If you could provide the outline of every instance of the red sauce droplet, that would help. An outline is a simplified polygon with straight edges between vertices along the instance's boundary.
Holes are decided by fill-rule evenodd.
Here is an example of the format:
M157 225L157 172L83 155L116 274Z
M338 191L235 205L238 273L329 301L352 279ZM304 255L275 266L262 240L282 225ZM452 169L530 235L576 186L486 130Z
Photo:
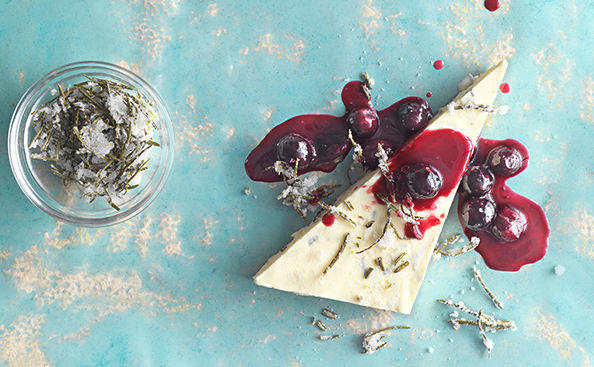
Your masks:
M440 220L436 217L434 215L430 215L430 216L424 219L418 220L419 224L407 223L405 224L404 231L406 237L411 238L422 239L427 229L440 224Z
M332 225L335 221L335 216L331 214L327 214L322 217L322 223L327 226L332 226Z
M500 90L501 92L506 94L510 92L511 89L509 84L507 83L502 83L500 86Z
M485 0L484 4L485 8L492 12L493 12L499 9L500 5L500 1L498 0Z
M540 260L546 253L550 231L549 225L543 210L538 204L514 192L506 183L508 179L517 175L527 167L529 156L527 149L519 142L513 139L499 140L480 139L477 145L478 151L472 165L480 165L485 163L488 154L493 148L503 145L517 150L522 156L522 166L513 174L506 177L495 175L493 186L489 194L498 207L508 206L518 209L525 217L527 221L527 227L517 240L509 242L503 242L495 237L488 231L475 231L468 228L463 229L468 238L475 237L480 238L480 244L476 249L481 255L488 266L493 269L507 271L517 271L523 266ZM458 214L460 221L464 227L461 211L465 201L469 194L461 191L458 206Z
M440 197L447 195L456 188L463 175L473 149L473 144L466 136L452 129L440 129L436 130L426 130L418 136L404 149L392 156L388 162L390 173L405 165L419 163L427 164L435 168L440 174L442 178L442 185L439 192L435 197L428 199L417 199L413 201L413 206L416 211L434 209L436 200ZM385 178L381 177L373 186L372 190L379 202L381 199L390 197L387 191Z
M436 70L441 70L443 68L444 64L445 63L441 60L438 60L434 62L433 65Z
M432 98L432 92L427 92L426 95L426 97L430 98L431 96Z

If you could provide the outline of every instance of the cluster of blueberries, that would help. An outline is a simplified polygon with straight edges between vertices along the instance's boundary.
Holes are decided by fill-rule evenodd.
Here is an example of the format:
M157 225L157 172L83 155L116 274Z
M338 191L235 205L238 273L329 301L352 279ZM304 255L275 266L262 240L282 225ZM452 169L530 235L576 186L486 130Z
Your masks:
M500 145L493 148L488 154L484 164L470 165L462 181L462 188L467 195L462 196L461 216L465 227L475 231L486 231L490 233L497 239L504 242L510 242L518 239L526 229L527 223L526 219L520 210L508 205L497 205L491 193L496 176L505 177L512 175L521 168L523 161L521 153L515 149L504 145Z
M361 145L363 150L361 162L366 169L375 169L378 165L378 143L389 157L394 151L398 150L408 137L425 128L432 117L432 112L425 100L417 97L409 97L397 102L398 106L390 117L380 119L376 110L370 106L366 106L347 111L346 120L346 127L351 130L357 143ZM320 162L321 156L327 156L333 159L342 159L341 154L351 148L351 142L347 139L345 134L330 134L326 131L322 136L312 136L306 137L298 133L291 133L281 138L277 144L278 159L287 162L293 162L299 159L299 166L303 168L313 165L319 165L327 162ZM330 149L341 151L334 154L324 151L322 155L319 150Z

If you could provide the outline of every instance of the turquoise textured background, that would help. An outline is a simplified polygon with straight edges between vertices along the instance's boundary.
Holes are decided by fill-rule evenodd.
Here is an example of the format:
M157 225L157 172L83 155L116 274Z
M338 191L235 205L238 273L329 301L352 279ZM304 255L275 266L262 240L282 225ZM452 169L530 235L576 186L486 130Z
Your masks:
M593 78L592 73L594 8L590 0L502 0L502 9L490 14L478 0L428 1L230 1L150 0L66 1L0 0L0 322L0 366L355 366L359 365L462 366L592 366L594 345L593 323L594 255ZM373 94L380 109L405 96L434 93L429 102L435 110L456 94L456 84L468 72L478 73L501 57L508 57L511 64L505 79L512 93L498 96L498 103L512 105L509 115L494 118L482 133L489 138L517 138L529 148L532 158L527 170L509 182L512 187L545 207L552 229L549 252L543 260L514 274L488 270L476 253L432 263L411 316L386 312L256 287L250 276L304 224L297 214L275 202L280 186L250 182L242 169L246 155L272 126L301 113L344 113L338 94L345 82L366 71L377 81ZM79 60L102 60L126 66L150 81L165 100L175 121L176 163L164 191L147 211L120 226L100 229L81 229L58 223L30 204L11 175L6 146L8 126L15 104L27 88L50 69ZM446 321L451 310L434 300L449 296L502 318L516 320L519 331L490 334L496 346L489 360L474 328L463 328L455 333ZM409 324L414 329L389 336L389 346L371 356L359 353L362 333L393 324ZM326 305L340 314L340 319L325 323L342 338L328 342L317 341L318 330L308 323ZM507 307L498 312L472 278L470 268L477 261L486 281ZM443 235L460 231L454 216L448 222ZM439 72L431 67L434 60L443 59L446 66ZM564 275L554 275L554 265L565 266ZM341 170L330 178L345 182Z

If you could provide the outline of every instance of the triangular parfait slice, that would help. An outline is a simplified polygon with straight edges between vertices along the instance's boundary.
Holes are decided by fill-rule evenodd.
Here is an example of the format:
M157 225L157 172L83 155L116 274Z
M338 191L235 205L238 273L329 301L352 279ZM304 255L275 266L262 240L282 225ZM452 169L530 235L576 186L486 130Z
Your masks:
M328 213L294 234L293 239L283 250L270 258L254 277L256 284L299 294L338 300L375 308L405 313L410 313L461 179L469 163L476 141L489 114L498 110L493 104L507 67L507 61L502 61L475 79L430 121L429 126L386 162L367 174L338 198L334 205L328 208Z

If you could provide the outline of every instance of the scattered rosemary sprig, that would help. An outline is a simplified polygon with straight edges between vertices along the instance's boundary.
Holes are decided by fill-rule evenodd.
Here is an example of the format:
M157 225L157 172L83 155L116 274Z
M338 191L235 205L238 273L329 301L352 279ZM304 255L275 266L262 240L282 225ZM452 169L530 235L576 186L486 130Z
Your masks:
M378 159L378 167L384 177L388 182L392 182L392 178L390 177L390 173L388 163L388 156L387 154L380 143L378 141L377 146L377 151L376 156Z
M489 288L486 285L483 279L482 278L480 271L474 266L473 267L473 272L476 279L477 279L496 307L502 310L504 309L504 307L501 301L499 301Z
M321 320L316 320L314 324L317 327L321 330L323 331L327 331L328 328L327 327Z
M442 243L435 247L434 252L435 254L439 253L446 247L457 242L461 237L462 235L461 233L457 233L450 236L444 241Z
M472 109L476 110L495 114L504 115L510 110L510 106L505 105L499 106L479 104L478 105L471 101L464 103L459 101L456 103L452 102L446 106L449 109L454 109L465 110Z
M273 167L276 173L283 177L284 181L290 181L294 180L298 178L298 171L299 159L296 159L294 166L287 162L279 160L274 163Z
M399 265L395 268L394 273L398 273L399 272L405 268L410 264L409 261L405 261Z
M353 146L353 152L354 152L353 156L353 160L357 162L361 162L362 160L363 149L362 149L361 145L354 140L353 135L351 129L349 129L348 132L348 137L350 141Z
M469 243L460 248L447 250L442 248L439 252L439 254L446 256L452 257L459 256L463 254L476 248L480 243L480 239L477 237L471 237Z
M298 169L298 160L295 161L295 166L283 161L276 161L273 167L276 173L283 177L286 185L285 189L280 193L277 199L282 201L283 205L291 206L307 223L307 215L309 211L313 211L318 201L332 195L340 185L324 185L316 186L318 178L315 176L310 176L303 178L297 177Z
M472 310L465 306L464 302L460 301L459 302L455 302L450 300L441 299L437 299L437 301L443 304L457 309L461 311L469 314L477 318L478 314L478 313Z
M402 258L406 255L406 252L403 252L401 253L394 259L393 264L396 265L397 265Z
M405 203L400 203L400 209L395 213L400 214L402 214L402 218L403 218L405 222L410 223L414 225L418 225L419 224L418 220L424 219L426 218L418 215L417 215L412 206L412 205Z
M318 338L323 341L328 341L336 339L340 337L340 335L336 334L332 335L319 335Z
M356 254L360 254L366 251L367 251L373 247L382 240L385 236L389 227L391 226L392 220L392 214L391 209L388 205L387 210L387 220L382 231L382 233L376 240L376 241L366 248L357 252L356 253Z
M361 74L361 79L366 87L371 90L373 87L374 82L367 72L365 72Z
M351 219L343 212L341 211L337 208L335 206L329 205L321 201L318 201L318 205L328 212L333 215L337 215L338 216L349 223L353 225L357 224Z
M369 267L365 270L364 275L364 279L368 279L368 278L374 269L375 268Z
M321 275L322 278L327 274L329 270L333 267L338 260L340 256L344 250L347 244L350 240L350 234L347 233L341 245L336 254L329 264L324 270Z
M387 345L387 342L383 341L388 332L395 329L410 329L410 326L405 325L389 326L373 332L366 333L363 337L362 342L363 352L361 353L367 354L371 354Z
M417 221L419 220L427 218L416 214L412 205L412 199L408 193L407 196L403 202L394 203L385 198L381 198L385 205L389 207L393 211L395 215L401 218L406 222L416 225L420 222Z
M328 308L324 308L321 312L322 315L330 319L336 319L339 317L337 313Z
M475 317L475 320L471 320L460 318L458 318L458 314L456 311L449 316L453 317L448 321L456 331L459 329L461 325L471 325L477 327L481 336L483 343L487 349L489 356L494 345L492 341L486 336L486 332L495 332L499 330L517 330L516 324L512 321L506 320L496 320L493 316L484 314L481 309L477 312L472 310L465 305L462 301L456 302L449 300L439 299L436 301L449 306Z
M482 310L479 310L477 318L477 326L479 330L479 332L483 340L483 344L484 344L487 350L489 357L491 356L491 352L494 346L494 343L488 338L482 325L482 317L483 315Z
M505 320L496 320L493 322L492 320L486 319L486 315L483 314L482 324L487 327L491 330L515 330L518 328L513 321ZM477 320L472 320L460 318L454 318L449 320L449 322L454 328L458 328L461 325L467 325L478 326Z
M97 197L101 197L110 205L118 211L117 200L122 198L128 191L140 185L131 183L143 171L147 169L149 149L160 144L152 140L153 130L159 128L155 122L159 119L152 110L152 104L130 86L113 81L86 76L87 80L65 89L58 84L59 93L34 111L31 126L37 132L29 143L31 158L51 162L50 170L63 181L64 185L75 184L79 189L82 197L91 204Z
M347 207L350 211L353 211L354 210L354 206L353 205L349 200L345 200L345 202L344 202Z
M375 261L376 265L378 266L381 271L385 271L385 268L383 264L382 257L378 257Z

